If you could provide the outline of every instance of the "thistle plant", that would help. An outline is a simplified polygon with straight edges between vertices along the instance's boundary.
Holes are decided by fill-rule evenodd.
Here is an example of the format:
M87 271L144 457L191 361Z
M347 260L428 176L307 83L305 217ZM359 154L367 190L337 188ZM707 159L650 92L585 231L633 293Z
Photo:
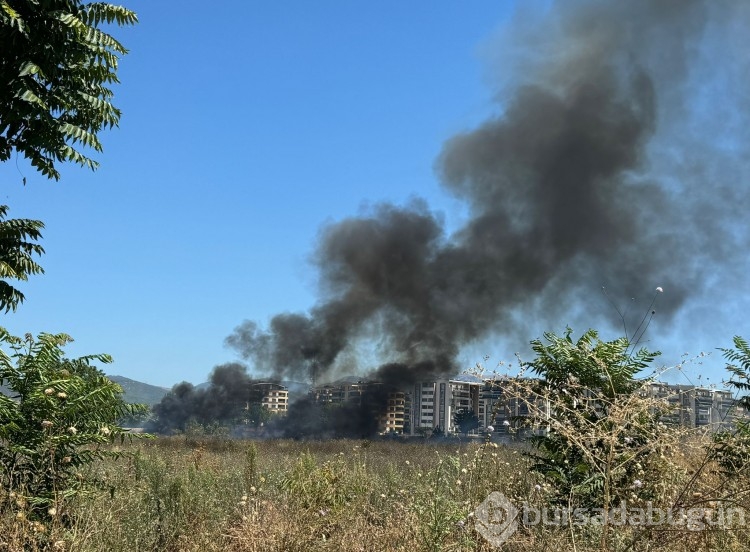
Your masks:
M72 339L64 334L40 334L35 340L29 333L23 338L13 336L0 327L0 385L6 388L8 395L0 394L0 505L0 511L19 508L36 517L61 516L66 500L91 487L83 469L89 464L105 457L116 457L118 453L105 446L115 440L124 441L127 432L117 424L121 418L145 411L145 406L125 403L122 398L123 389L108 379L93 363L110 363L109 355L94 355L68 360L63 355L63 347Z

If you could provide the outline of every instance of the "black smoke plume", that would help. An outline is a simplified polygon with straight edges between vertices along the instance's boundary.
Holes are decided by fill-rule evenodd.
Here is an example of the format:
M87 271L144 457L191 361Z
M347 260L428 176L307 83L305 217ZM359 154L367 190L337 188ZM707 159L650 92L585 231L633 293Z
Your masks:
M320 404L310 397L304 397L297 400L290 405L288 413L282 417L275 417L269 423L265 435L269 436L295 439L358 438L368 438L377 434L381 427L379 422L388 398L388 390L379 385L365 389L359 401L340 404Z
M169 433L175 431L184 431L189 423L197 423L203 425L218 424L228 426L240 425L250 414L249 405L260 405L264 394L260 388L254 385L255 381L250 378L244 365L237 363L230 363L215 367L210 376L208 387L196 387L186 381L176 385L172 389L154 408L154 421L150 430L162 433Z
M689 0L633 0L618 2L565 0L534 12L520 10L503 41L496 41L498 112L484 123L447 141L435 165L445 189L466 203L469 215L463 226L448 234L440 217L419 199L406 206L380 204L366 213L324 227L313 258L320 277L320 298L308 313L279 313L266 328L246 320L225 340L262 373L281 379L324 381L353 368L359 347L375 344L378 360L385 363L374 376L401 383L455 372L460 347L493 334L528 342L527 325L548 321L597 325L608 308L597 295L603 285L621 297L645 296L660 285L666 290L658 304L660 319L670 321L692 294L698 295L715 262L724 260L736 241L717 216L716 202L735 211L738 195L717 177L722 171L712 159L711 138L702 137L689 127L699 73L694 72L707 32L741 12L746 22L748 12L730 3Z

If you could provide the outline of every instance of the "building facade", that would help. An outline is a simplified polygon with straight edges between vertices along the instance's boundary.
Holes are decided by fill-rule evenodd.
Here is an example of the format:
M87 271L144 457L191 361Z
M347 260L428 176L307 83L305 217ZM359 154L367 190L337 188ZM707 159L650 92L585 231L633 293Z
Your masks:
M433 381L417 382L410 391L411 397L409 412L409 434L414 435L426 432L435 432L445 435L450 435L458 432L454 419L457 412L461 410L470 410L479 416L480 408L480 391L484 382L480 379L469 375L463 375L450 379L442 379Z
M255 396L260 396L261 405L269 410L273 414L287 413L289 404L288 389L284 386L276 383L268 382L261 382L252 384L251 394Z

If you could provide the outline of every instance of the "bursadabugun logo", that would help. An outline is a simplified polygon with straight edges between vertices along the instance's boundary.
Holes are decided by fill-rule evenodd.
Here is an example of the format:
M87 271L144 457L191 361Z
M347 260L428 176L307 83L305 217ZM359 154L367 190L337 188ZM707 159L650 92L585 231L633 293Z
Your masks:
M659 508L648 502L637 507L628 507L627 501L622 501L619 505L605 510L601 508L571 508L548 506L544 507L534 506L524 503L518 508L502 493L494 491L474 511L476 531L495 547L502 545L521 527L546 526L568 526L601 525L624 526L668 526L673 529L678 528L690 531L725 529L745 525L745 509L738 507L727 508L713 503L704 507L695 507Z
M518 530L518 519L519 511L507 497L500 492L496 491L491 493L474 511L476 531L484 537L492 546L499 546Z

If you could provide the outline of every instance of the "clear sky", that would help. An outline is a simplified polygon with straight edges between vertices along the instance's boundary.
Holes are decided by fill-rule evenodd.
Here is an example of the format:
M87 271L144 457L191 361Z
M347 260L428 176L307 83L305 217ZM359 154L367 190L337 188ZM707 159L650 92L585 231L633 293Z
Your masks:
M512 19L513 2L262 2L238 0L210 3L188 0L178 3L129 0L124 3L139 14L140 25L112 31L131 51L122 61L114 102L123 112L120 128L102 134L101 168L94 173L72 166L62 167L61 182L46 181L21 159L0 165L1 202L10 205L10 216L44 220L45 273L20 286L28 300L0 322L13 333L66 332L74 337L70 355L107 352L116 360L105 371L158 385L204 381L213 366L239 358L223 341L243 319L265 324L276 312L308 310L316 301L316 273L308 262L323 224L357 214L366 205L384 201L402 204L414 197L424 197L432 210L444 215L448 229L457 227L466 215L464 205L443 190L433 167L444 143L455 134L475 127L499 109L498 46ZM740 288L723 291L720 272L715 285L691 300L667 328L655 321L649 331L649 346L666 351L664 362L675 364L682 352L698 353L729 345L733 334L747 335L748 285L741 280L730 280ZM469 368L485 354L498 361L524 345L489 339L464 351L460 360ZM731 141L727 147L744 160L737 166L738 188L747 186L747 143ZM721 377L719 354L714 353L701 371L715 382ZM591 282L594 309L611 309L598 293L603 282ZM527 337L527 342L544 329L561 331L568 321L562 316ZM643 292L644 309L651 297L652 286Z

